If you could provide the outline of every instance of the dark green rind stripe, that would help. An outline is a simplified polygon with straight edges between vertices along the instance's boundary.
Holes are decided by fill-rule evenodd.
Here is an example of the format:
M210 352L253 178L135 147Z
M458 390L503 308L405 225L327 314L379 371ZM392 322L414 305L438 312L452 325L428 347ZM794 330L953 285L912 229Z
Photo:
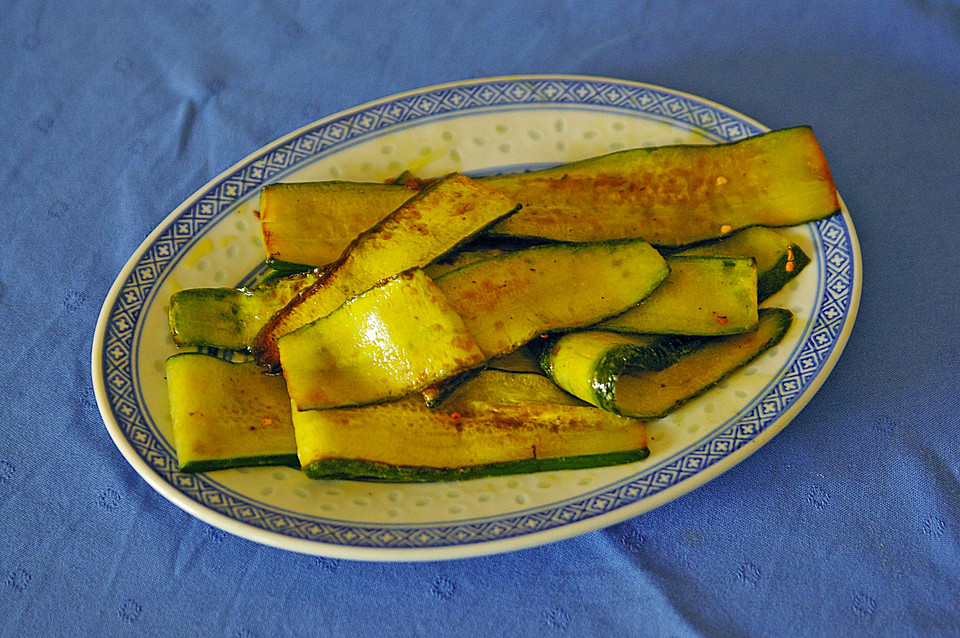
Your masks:
M791 244L788 249L788 253L783 254L773 266L758 273L757 289L758 303L764 301L780 290L793 279L811 262L811 258L797 245ZM792 251L794 265L791 271L787 271L787 265L790 260L789 255Z
M811 260L801 247L790 242L787 238L768 227L758 226L751 226L719 240L712 240L685 247L675 251L665 251L665 255L682 256L753 257L757 262L757 272L758 302L762 302L780 290L790 281L799 275ZM787 270L792 254L793 266L791 270Z
M592 370L584 370L584 374L588 375L592 396L580 398L607 411L617 412L614 390L617 378L627 369L634 368L650 371L662 370L675 363L684 355L700 347L710 337L698 337L663 335L634 335L614 333L621 342L600 353L593 361ZM540 359L540 365L545 374L557 381L554 371L556 348L579 348L577 333L554 338L543 350ZM567 392L574 389L560 384Z
M281 277L305 273L316 269L316 267L303 264L268 258L265 261L266 266L280 274Z
M285 466L300 470L300 462L295 452L291 454L285 454L219 459L211 459L192 461L180 467L180 471L186 473L193 473L245 467L276 466Z
M646 345L626 345L615 348L607 353L598 361L593 385L599 407L606 410L617 413L615 393L615 385L618 377L627 369L632 367L650 371L662 370L677 362L683 355L700 347L707 338L701 337L665 336L652 336Z
M735 373L748 365L781 341L792 324L793 320L793 315L791 311L779 308L766 308L760 310L761 331L764 322L775 323L773 331L768 338L759 344L751 356L740 363L727 369L721 374L709 380L699 387L680 397L667 408L660 412L644 414L626 409L617 401L615 396L609 398L612 409L605 408L621 416L645 420L656 420L666 416L681 406L701 395ZM734 339L743 335L734 335L727 337L716 337L704 340L701 345L705 345L710 342L720 342L724 340ZM649 374L657 375L656 371ZM677 365L683 365L681 360Z
M612 344L604 350L604 346L595 346L596 352L590 352L586 345L577 345L578 333L559 338L553 347L545 349L541 359L541 366L546 373L565 390L600 408L621 416L649 420L661 418L681 405L701 394L758 357L781 340L791 325L794 316L789 310L777 308L764 308L759 311L760 324L758 329L769 331L769 336L752 351L749 358L724 370L718 376L708 379L700 386L689 388L666 409L652 413L641 413L626 407L627 399L617 399L618 381L623 375L633 374L646 376L664 373L671 366L688 365L683 358L708 345L721 346L725 341L742 338L746 335L733 335L721 337L673 337L620 335L616 338L620 343ZM561 357L566 361L574 361L574 369L557 370L554 360ZM568 355L561 352L561 348L571 348ZM622 343L629 339L633 343Z
M366 460L337 458L314 461L303 468L306 475L313 479L340 479L400 483L455 481L486 477L549 471L580 469L624 464L643 460L649 456L649 448L642 448L637 450L590 455L521 460L458 468L444 468L413 466L399 466Z

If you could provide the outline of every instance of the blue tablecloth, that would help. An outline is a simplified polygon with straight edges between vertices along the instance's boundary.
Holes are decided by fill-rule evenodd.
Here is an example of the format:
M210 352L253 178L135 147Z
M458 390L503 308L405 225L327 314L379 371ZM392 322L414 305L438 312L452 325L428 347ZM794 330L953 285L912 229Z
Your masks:
M960 133L960 4L944 1L823 4L808 3L464 2L361 4L353 2L246 3L197 0L131 2L4 2L0 7L0 122L8 140L0 148L0 297L4 351L0 367L9 412L0 422L0 634L7 636L560 636L960 636L960 302ZM794 422L758 452L719 478L665 506L609 528L546 546L502 555L434 563L374 563L313 557L254 544L194 519L159 496L119 455L98 414L89 369L93 334L100 305L123 264L152 229L197 188L260 146L322 116L386 95L447 81L513 73L575 73L645 81L711 98L773 127L812 124L857 227L863 254L863 297L855 330L833 374Z

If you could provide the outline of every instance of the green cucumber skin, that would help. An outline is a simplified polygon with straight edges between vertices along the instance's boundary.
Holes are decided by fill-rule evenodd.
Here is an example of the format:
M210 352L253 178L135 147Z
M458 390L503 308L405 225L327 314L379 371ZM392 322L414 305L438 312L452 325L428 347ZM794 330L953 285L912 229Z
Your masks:
M637 341L648 341L646 345L634 344L623 344L610 349L596 362L590 384L592 388L592 398L588 402L602 409L619 414L614 397L614 389L617 378L626 367L634 367L650 371L662 370L675 363L685 354L696 349L710 337L699 337L664 335L639 335ZM554 347L563 337L559 336L552 339L543 350L540 357L540 365L543 371L548 377L553 378Z
M274 272L257 285L247 288L214 287L183 289L173 294L169 300L168 321L173 338L178 347L208 347L238 351L249 351L255 334L271 315L285 305L288 299L317 279L319 275L315 268L308 271L287 275Z
M645 241L634 239L614 239L595 242L581 242L575 243L563 242L535 245L520 251L504 253L479 262L472 263L446 273L436 279L437 285L449 296L456 307L456 302L448 291L448 287L456 285L457 280L474 278L476 272L491 265L515 259L520 255L542 257L548 259L551 254L574 254L579 251L592 251L599 248L618 249L644 245L648 247L653 254L657 254ZM530 332L525 339L515 343L511 349L495 352L492 356L500 356L516 350L540 334L548 332L557 334L577 331L622 313L626 308L621 306L614 312L607 310L600 314L587 317L580 317L578 321L564 325L541 325L538 329ZM651 274L645 288L636 291L634 305L647 297L659 286L669 273L669 266L660 256L657 272Z
M715 336L749 332L756 329L756 307L759 302L755 297L757 272L755 259L751 257L673 255L665 258L671 271L663 282L663 287L656 289L636 307L594 326L597 330L631 334L694 336ZM722 325L713 321L704 324L704 318L696 314L701 304L711 305L715 311L721 308L730 313L731 321ZM702 291L708 288L723 291L723 296L704 302ZM691 290L690 268L697 274L696 290ZM667 297L659 296L664 286L672 289ZM735 285L732 281L732 273L737 273ZM690 315L697 316L697 320L690 320Z
M275 455L203 460L190 462L180 467L179 471L185 473L196 473L245 467L284 466L300 470L299 457L295 454L283 454Z
M180 291L171 296L168 319L173 338L178 347L212 347L233 350L245 350L249 340L245 330L245 309L250 294L243 290L232 288L194 288Z
M653 344L646 346L627 344L614 346L594 360L592 369L584 373L590 375L588 382L590 396L583 396L581 392L579 397L597 407L621 416L645 420L655 420L665 416L680 406L705 392L754 360L779 342L792 324L793 316L789 310L777 308L764 308L759 311L760 322L768 320L777 322L777 329L766 342L762 344L749 360L734 368L727 370L724 374L676 401L667 409L657 414L641 414L624 412L618 403L616 395L617 378L629 368L636 368L655 373L681 361L683 356L709 343L738 336L718 337L666 337L649 339ZM547 375L555 379L553 362L556 343L561 342L562 336L553 345L546 348L541 357L541 366Z
M271 258L266 258L265 263L268 267L277 272L279 277L283 277L308 272L316 269L316 267L308 265Z
M728 237L697 244L665 253L674 256L688 256L753 257L758 261L757 280L757 289L758 303L768 299L801 273L812 260L802 248L768 227L752 226L743 229ZM778 246L779 257L769 264L761 256L774 241ZM792 254L794 264L792 270L786 270Z
M754 361L781 341L792 324L793 316L791 311L779 308L765 308L760 310L761 322L766 314L778 322L778 329L757 350L750 359L731 369L695 391L679 399L662 412L654 414L628 414L620 409L613 394L604 397L604 403L612 407L604 408L620 416L645 420L655 420L665 417L683 405L698 397ZM716 339L722 339L725 337L717 337Z
M636 367L651 371L662 370L677 362L682 356L700 346L707 338L693 337L677 337L663 336L655 345L637 348L626 346L614 349L598 362L593 387L598 407L619 414L616 404L614 391L617 378L626 367Z
M790 271L786 270L789 259L789 254L784 254L773 267L758 273L758 282L757 287L758 303L764 301L778 292L788 283L800 274L803 269L811 263L811 259L797 244L791 244L787 249L792 253L794 266Z
M645 447L637 450L580 456L537 459L527 459L460 468L442 468L392 465L378 462L356 459L326 459L313 462L302 469L310 479L341 479L376 482L401 483L442 482L456 481L487 477L550 471L581 469L623 464L645 460L649 455L649 449Z

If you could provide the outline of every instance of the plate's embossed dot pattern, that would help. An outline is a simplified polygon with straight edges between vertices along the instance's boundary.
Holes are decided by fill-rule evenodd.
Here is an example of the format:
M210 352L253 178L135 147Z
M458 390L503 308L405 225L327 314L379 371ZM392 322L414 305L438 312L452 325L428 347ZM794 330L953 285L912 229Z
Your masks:
M677 458L651 459L640 473L612 483L594 480L590 472L569 480L584 496L544 506L535 483L496 481L495 495L508 494L514 513L452 522L424 522L423 514L438 506L463 506L458 516L471 516L474 507L497 503L474 493L448 504L438 492L411 491L414 496L395 506L360 507L351 495L300 499L313 505L310 514L275 507L258 496L264 485L245 493L226 488L209 475L179 475L170 442L157 432L164 422L163 410L148 411L139 387L141 370L156 370L156 360L141 364L138 335L159 287L197 241L256 193L261 185L313 165L326 177L336 169L345 178L355 179L366 173L379 178L398 151L385 156L378 152L396 131L455 113L513 113L531 107L600 109L617 123L583 125L573 114L543 120L543 129L531 128L529 121L507 126L508 117L484 130L438 128L430 153L449 160L452 140L443 141L441 133L453 129L461 156L477 152L500 155L500 144L510 143L509 154L521 152L532 144L547 150L568 139L567 153L587 142L607 145L604 134L626 134L616 125L645 118L661 128L659 144L680 138L677 129L693 131L700 139L737 141L763 130L743 117L708 102L655 87L626 82L548 77L528 81L484 80L403 95L330 118L260 152L190 200L160 228L133 261L110 301L100 329L99 361L106 398L105 411L138 458L177 494L230 519L292 539L302 539L351 547L386 548L423 548L461 546L519 537L583 521L637 503L697 475L746 446L803 397L811 381L820 374L841 338L853 297L855 248L843 216L814 223L811 233L825 284L810 312L814 317L789 365L738 418L701 434L700 443ZM347 165L331 155L361 139L383 137L368 160ZM390 509L412 513L415 520L391 522L389 527L350 521L357 510L386 512ZM236 280L219 265L204 261L206 280L221 286ZM293 486L273 490L271 498L293 493ZM765 367L753 377L765 382ZM508 127L509 136L497 130L498 123ZM248 250L260 240L251 235ZM415 158L422 145L411 150Z

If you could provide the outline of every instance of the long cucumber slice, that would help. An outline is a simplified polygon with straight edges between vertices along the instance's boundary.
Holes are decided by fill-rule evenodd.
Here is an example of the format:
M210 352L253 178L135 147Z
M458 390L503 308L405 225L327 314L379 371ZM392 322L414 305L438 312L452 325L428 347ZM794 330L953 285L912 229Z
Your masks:
M171 416L179 467L181 472L200 472L237 467L267 465L283 465L299 467L290 404L283 378L278 375L265 375L255 362L235 363L199 353L181 353L168 358L165 363Z
M627 150L539 171L491 177L485 182L519 201L524 208L513 217L497 224L490 232L503 235L533 237L563 241L590 241L626 237L642 238L657 246L679 246L722 236L748 226L791 226L823 218L839 212L839 201L827 163L810 127L795 127L763 134L730 144L668 146Z
M566 241L596 241L629 237L644 239L657 246L678 246L725 236L738 229L755 226L790 226L830 216L839 210L839 199L826 161L810 127L795 127L758 135L733 144L672 146L626 150L538 171L483 177L478 180L509 195L524 206L522 211L492 228L490 232L506 237L529 237ZM270 257L321 266L337 257L331 244L345 248L354 236L391 212L415 192L396 184L331 182L268 186L260 211Z
M220 287L216 288L195 288L181 290L171 296L168 314L169 325L177 347L207 346L232 350L248 350L256 336L274 314L286 306L297 294L313 285L321 275L316 270L272 280L249 289Z
M663 360L659 359L657 351L664 349L664 343L654 338L651 342L631 341L631 335L613 335L609 333L583 332L562 336L545 352L541 361L545 371L560 387L588 403L620 415L643 419L661 418L684 403L697 396L745 365L779 342L792 324L793 316L788 309L766 308L759 311L759 323L756 331L732 336L704 338L698 340L680 339Z
M488 358L509 353L543 332L574 329L590 325L634 306L653 291L667 275L669 267L657 251L642 240L620 240L607 242L543 245L501 255L465 266L438 278L436 282L461 317Z
M389 403L354 408L302 411L293 409L281 377L264 374L255 363L233 363L203 354L189 353L172 356L167 363L180 471L194 472L260 465L301 466L311 478L341 478L397 482L446 481L507 474L592 467L639 461L648 456L644 423L603 412L562 392L541 374L484 371L473 384L466 384L438 410L431 410L411 395Z
M486 371L460 388L440 409L431 410L417 397L406 397L393 402L355 408L315 411L293 411L299 454L305 473L311 477L397 482L449 481L507 474L592 467L640 461L649 455L643 421L619 417L570 398L561 398L565 403L549 403L546 399L566 396L542 376L526 373L497 373L501 375L519 375L523 379L501 378L491 381ZM511 397L486 393L490 385L511 387Z
M496 221L515 212L519 206L507 197L462 175L452 174L438 181L406 202L376 225L356 238L337 263L329 267L317 283L301 293L282 310L272 317L255 339L254 351L261 363L273 366L280 364L277 338L330 314L345 302L385 279L413 268L421 268L467 241Z
M418 268L389 279L352 299L330 314L280 338L278 344L283 372L291 398L300 410L325 409L381 402L421 389L482 362L486 357L460 317L437 286Z
M674 256L666 258L671 271L661 285L635 307L622 314L596 325L597 330L643 334L710 335L735 334L755 330L757 323L757 271L754 259L720 257Z

